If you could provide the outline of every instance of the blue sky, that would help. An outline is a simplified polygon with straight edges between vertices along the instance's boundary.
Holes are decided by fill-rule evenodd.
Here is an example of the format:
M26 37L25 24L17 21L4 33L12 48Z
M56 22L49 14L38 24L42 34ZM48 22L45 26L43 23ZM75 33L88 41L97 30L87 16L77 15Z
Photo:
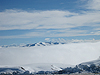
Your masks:
M89 40L93 39L100 40L100 0L0 0L0 45L4 45L17 44L23 43L27 44L28 43L32 43L46 41L45 39L48 38L51 40L54 39L62 38L66 40L77 39L81 39L85 40L85 39Z

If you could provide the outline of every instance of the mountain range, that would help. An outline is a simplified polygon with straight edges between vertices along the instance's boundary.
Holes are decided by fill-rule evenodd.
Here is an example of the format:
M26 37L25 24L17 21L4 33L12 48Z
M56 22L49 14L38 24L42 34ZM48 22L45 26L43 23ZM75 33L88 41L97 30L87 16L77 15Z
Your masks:
M4 45L0 47L2 48L5 47L3 48L14 47L28 47L41 46L46 46L55 45L62 44L66 44L66 43L54 42L41 42L37 43L30 44L22 45L14 45L16 44L10 45Z
M18 45L14 44L8 45L4 45L0 46L0 48L4 48L13 47L28 47L41 46L46 46L55 45L62 44L75 43L82 43L86 42L84 43L89 42L96 42L100 41L100 40L93 40L95 39L91 40L75 40L71 39L73 40L61 41L62 40L58 41L60 40L56 41L44 42L35 43L27 44L22 44Z

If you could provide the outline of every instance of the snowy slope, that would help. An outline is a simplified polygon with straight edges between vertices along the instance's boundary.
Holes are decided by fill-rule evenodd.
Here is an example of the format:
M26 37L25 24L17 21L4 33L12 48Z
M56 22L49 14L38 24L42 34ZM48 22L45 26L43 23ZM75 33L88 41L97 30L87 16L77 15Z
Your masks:
M34 63L32 64L22 65L22 67L23 67L27 70L32 72L45 71L58 71L62 69L60 68L64 68L72 66L72 65L63 64L59 63Z
M81 65L88 65L95 64L96 66L100 66L100 56L98 59L86 62L81 63Z
M11 65L14 66L22 66L31 71L47 70L51 70L51 65L54 65L58 67L60 67L64 68L69 66L66 64L74 65L79 64L83 62L89 61L97 59L100 55L100 42L96 42L94 43L75 43L63 44L55 45L47 46L43 46L27 47L14 47L4 48L0 48L0 66L4 67L7 66ZM66 66L64 66L60 65L62 64Z
M61 68L71 67L72 66L73 68L73 65L70 65L58 63L31 63L33 64L20 65L14 66L16 65L4 65L0 66L0 74L3 73L10 73L17 72L17 71L21 73L24 73L25 71L29 71L29 73L32 73L40 71L58 71L63 69Z
M17 71L21 73L26 72L20 67L10 67L12 66L8 67L7 66L5 67L0 67L0 74L3 73L8 73L17 72Z

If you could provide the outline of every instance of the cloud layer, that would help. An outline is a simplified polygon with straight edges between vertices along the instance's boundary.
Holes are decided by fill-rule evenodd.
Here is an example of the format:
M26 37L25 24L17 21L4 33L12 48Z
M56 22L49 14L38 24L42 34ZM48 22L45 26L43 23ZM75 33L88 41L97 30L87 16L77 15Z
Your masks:
M98 10L100 11L100 0L88 0L88 4L86 5L87 7L87 9Z
M64 28L70 28L80 26L99 26L98 22L99 24L100 22L100 11L92 12L82 12L82 14L78 13L74 13L67 11L54 10L50 11L34 11L30 12L19 10L7 10L3 12L0 12L0 17L1 15L0 22L1 20L0 26L0 30L4 30L19 29L48 29L52 28L56 29L54 28L58 29L61 28L59 29Z
M100 22L100 10L99 12L100 5L100 1L98 0L91 0L93 1L88 0L86 5L84 5L85 9L90 9L87 11L83 11L83 10L78 13L72 12L66 10L62 11L63 10L48 10L42 11L38 10L38 11L35 10L31 11L15 10L12 9L3 11L4 12L0 12L0 30L10 30L19 29L23 30L28 29L36 29L40 31L31 32L27 34L20 35L18 36L19 38L22 37L30 37L39 36L52 37L50 36L55 37L59 37L74 36L78 36L95 35L100 35L100 24L99 26ZM88 29L81 29L75 30L79 27L85 27L83 26L88 26ZM15 36L8 36L11 37L17 37ZM93 29L90 28L92 27ZM53 30L50 29L55 29ZM45 31L42 31L43 30Z
M60 45L49 46L41 47L43 46L39 47L20 47L12 48L14 47L10 48L1 48L0 53L0 65L23 65L27 64L42 63L57 63L68 64L75 65L79 64L83 62L90 61L98 58L100 54L100 45L99 47L100 42L95 42L97 43L76 43L78 44L73 43Z

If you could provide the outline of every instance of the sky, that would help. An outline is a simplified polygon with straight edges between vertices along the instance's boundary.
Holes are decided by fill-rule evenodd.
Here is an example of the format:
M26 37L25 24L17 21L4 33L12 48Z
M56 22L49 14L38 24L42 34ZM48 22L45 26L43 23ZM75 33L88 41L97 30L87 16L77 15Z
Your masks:
M23 43L27 44L28 43L33 43L40 42L49 41L53 39L57 39L61 38L67 40L76 39L81 40L79 39L86 40L92 40L93 38L97 40L100 40L100 0L0 0L0 45L20 44Z

